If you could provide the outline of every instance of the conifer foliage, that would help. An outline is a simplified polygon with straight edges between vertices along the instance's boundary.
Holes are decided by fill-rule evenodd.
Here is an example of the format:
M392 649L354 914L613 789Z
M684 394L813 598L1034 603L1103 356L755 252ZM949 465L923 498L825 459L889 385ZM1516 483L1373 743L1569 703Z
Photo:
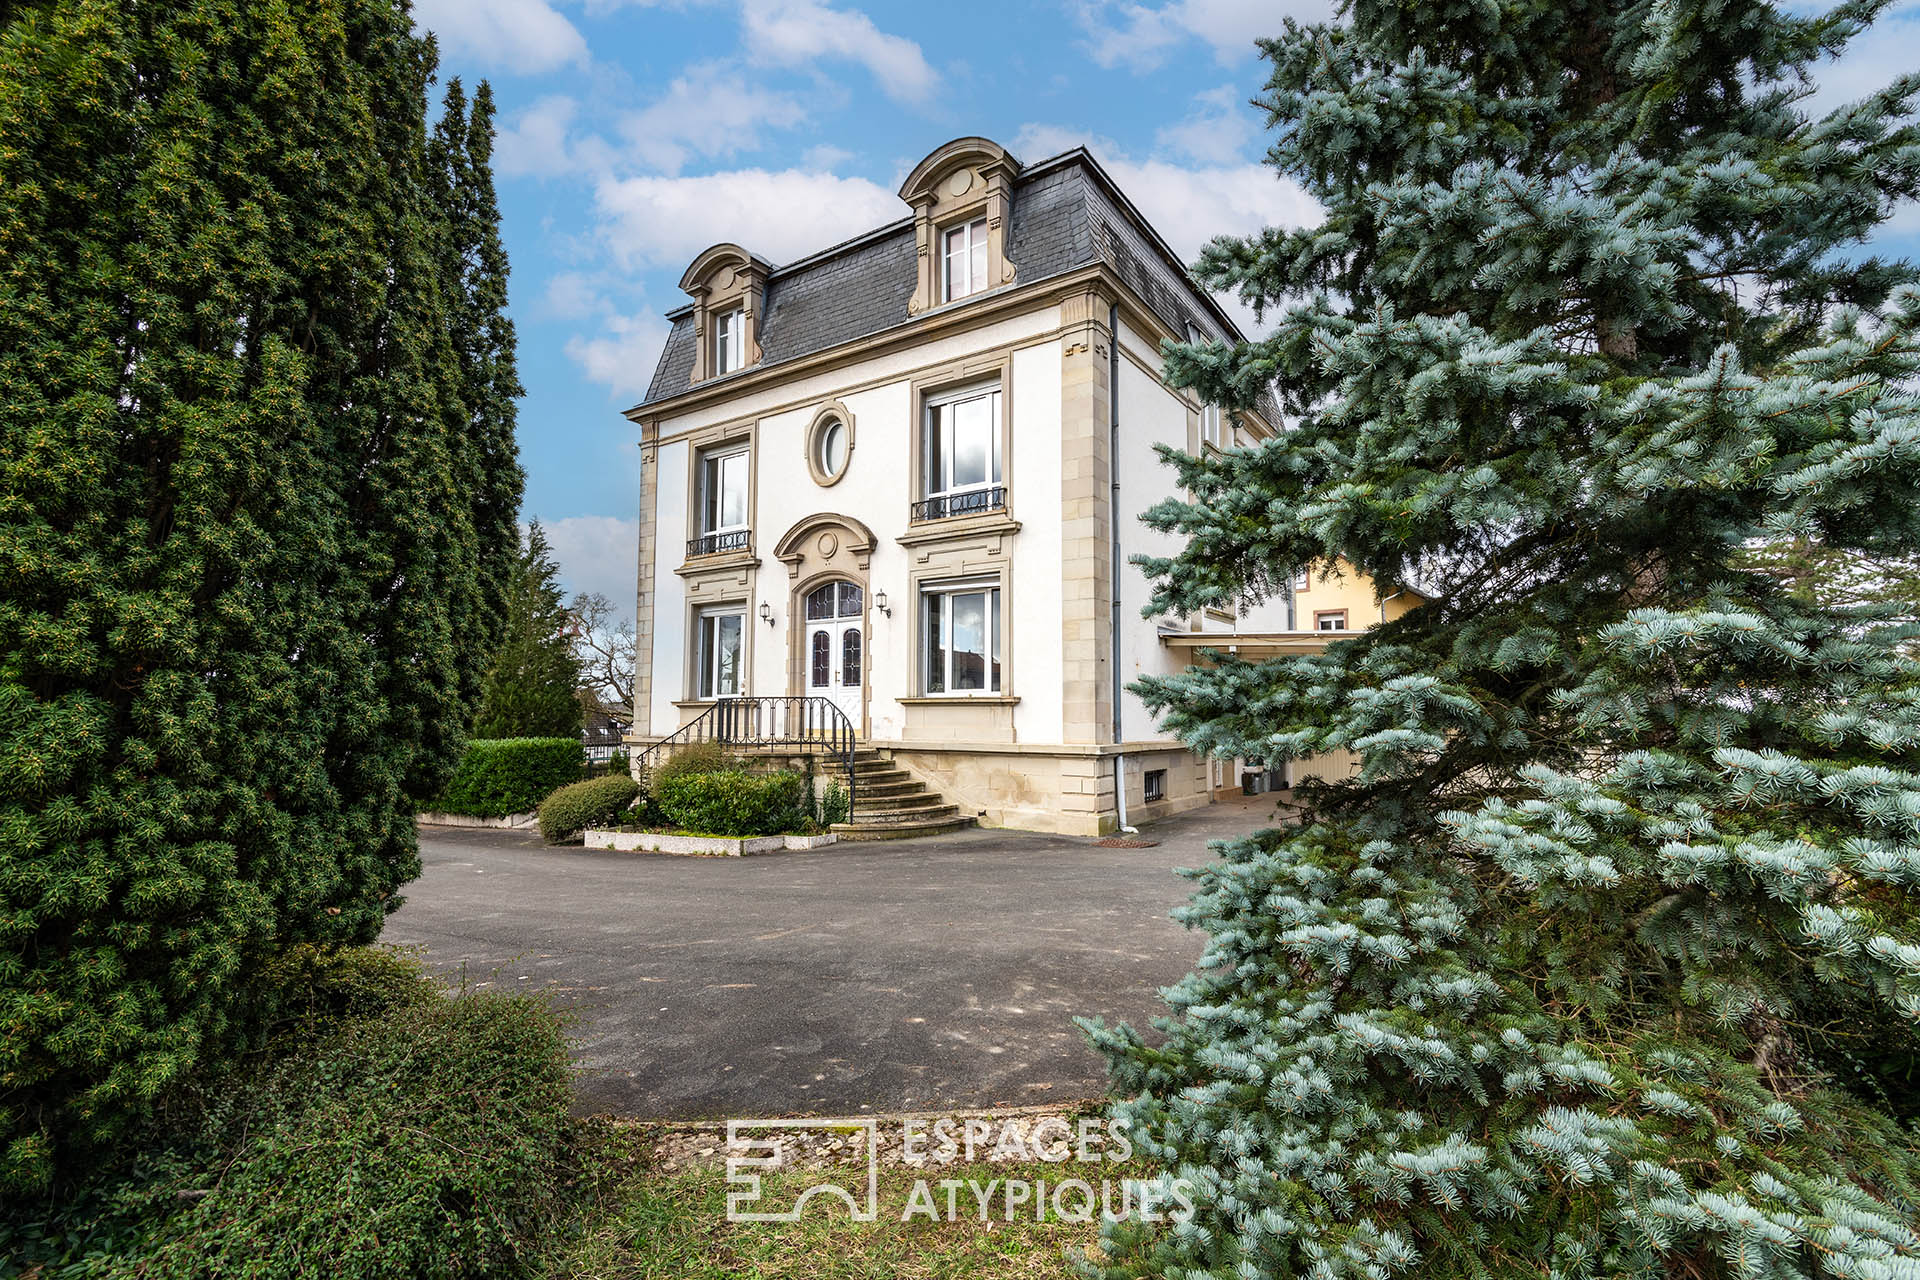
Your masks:
M550 545L539 522L531 522L508 575L503 638L485 674L473 736L483 739L577 737L583 723L583 708L579 699L580 663L574 649L575 616L565 603Z
M431 149L426 120L435 55L399 0L26 2L0 12L0 702L0 1187L44 1180L63 1139L102 1135L193 1067L235 1049L266 1014L249 982L265 957L290 944L370 941L418 866L409 796L435 792L453 765L493 640L521 479L512 442L513 353L487 160L490 107L454 96Z
M1243 407L1272 379L1298 428L1216 460L1174 459L1188 498L1161 506L1149 522L1189 538L1180 555L1151 562L1159 609L1180 611L1280 589L1298 569L1344 557L1389 592L1418 589L1420 608L1309 658L1239 661L1144 682L1143 693L1197 749L1274 761L1339 749L1362 757L1354 780L1312 792L1305 823L1225 845L1183 912L1210 937L1198 971L1170 990L1165 1043L1093 1026L1146 1149L1197 1184L1191 1223L1114 1230L1112 1274L1186 1276L1914 1276L1920 1273L1920 1074L1920 678L1897 607L1822 605L1744 561L1751 541L1793 537L1876 557L1920 549L1920 297L1912 264L1875 259L1860 243L1920 185L1919 73L1828 114L1809 112L1807 76L1868 29L1878 2L1802 17L1758 3L1356 3L1337 26L1295 27L1265 43L1273 163L1320 198L1324 223L1209 246L1203 278L1270 309L1272 336L1237 347L1174 347L1169 379Z

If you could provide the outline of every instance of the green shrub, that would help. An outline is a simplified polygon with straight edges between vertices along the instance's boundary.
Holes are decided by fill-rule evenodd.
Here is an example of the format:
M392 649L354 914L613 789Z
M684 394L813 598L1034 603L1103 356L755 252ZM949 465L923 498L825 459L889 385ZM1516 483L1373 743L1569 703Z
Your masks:
M556 789L580 779L584 756L580 741L570 738L473 739L443 795L430 806L438 811L484 817L501 817L530 811Z
M312 983L312 1007L350 1009L351 1017L318 1018L272 1040L258 1066L190 1078L121 1150L118 1164L37 1204L0 1204L0 1257L45 1275L135 1275L152 1280L250 1278L526 1275L566 1206L564 1190L570 1163L568 1052L557 1017L545 1004L523 997L468 993L448 1000L405 953L368 948L290 955L273 980Z
M638 795L639 787L628 775L621 773L576 783L560 788L547 797L539 806L538 815L542 837L549 843L558 843L575 838L588 828L607 825L620 817Z
M829 780L826 785L820 807L820 822L825 826L846 822L850 816L851 799L846 789L837 778Z
M796 830L812 817L806 810L806 775L794 771L754 774L734 768L705 772L679 772L653 778L653 798L666 820L677 828L703 834L738 837L778 834Z
M439 1000L442 988L423 969L419 949L379 945L347 947L302 944L289 947L262 964L256 975L254 990L263 1007L256 1023L275 1035L290 1029L309 1031L348 1019L380 1016L390 1010Z
M631 759L629 753L624 749L616 749L609 757L607 764L608 773L624 774L631 775Z
M687 774L709 773L740 768L738 760L716 743L702 742L679 747L655 762L649 773L654 782Z

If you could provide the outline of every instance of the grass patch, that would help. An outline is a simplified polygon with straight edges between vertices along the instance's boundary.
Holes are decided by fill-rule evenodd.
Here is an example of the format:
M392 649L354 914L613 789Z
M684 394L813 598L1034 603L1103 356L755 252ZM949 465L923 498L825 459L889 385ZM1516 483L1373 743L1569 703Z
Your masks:
M956 1192L957 1220L947 1220L942 1179L958 1179L984 1189L1010 1177L1053 1186L1073 1168L1041 1163L910 1168L883 1167L879 1176L879 1217L872 1223L853 1222L843 1208L812 1205L793 1223L728 1223L726 1174L718 1168L661 1172L648 1167L641 1138L617 1135L603 1138L603 1152L625 1144L625 1155L602 1163L622 1171L602 1185L577 1238L551 1256L549 1276L599 1280L955 1280L1062 1280L1077 1276L1068 1249L1098 1258L1099 1224L1035 1219L1029 1205L1006 1222L1001 1198L992 1199L987 1221L980 1220L975 1195L964 1189ZM763 1197L769 1206L784 1207L823 1176L818 1170L768 1174ZM942 1220L901 1220L918 1178L927 1180ZM1123 1176L1116 1166L1105 1166L1091 1176Z

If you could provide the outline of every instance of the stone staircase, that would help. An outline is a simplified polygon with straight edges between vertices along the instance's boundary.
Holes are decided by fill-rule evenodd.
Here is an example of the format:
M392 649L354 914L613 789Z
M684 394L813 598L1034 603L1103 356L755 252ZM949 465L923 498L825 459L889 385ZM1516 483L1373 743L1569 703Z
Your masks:
M877 749L863 747L855 752L853 765L855 805L848 822L835 824L830 829L843 841L900 839L939 834L974 826L975 819L960 812Z

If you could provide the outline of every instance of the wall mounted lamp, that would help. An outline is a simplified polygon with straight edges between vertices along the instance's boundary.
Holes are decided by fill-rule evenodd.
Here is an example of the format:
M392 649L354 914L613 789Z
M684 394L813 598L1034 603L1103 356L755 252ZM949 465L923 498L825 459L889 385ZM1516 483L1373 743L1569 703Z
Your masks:
M772 610L768 602L762 601L759 606L758 615L762 621L766 623L770 626L774 624L775 618Z
M874 601L875 607L886 616L891 618L892 612L888 603L886 591L882 589L875 594Z

